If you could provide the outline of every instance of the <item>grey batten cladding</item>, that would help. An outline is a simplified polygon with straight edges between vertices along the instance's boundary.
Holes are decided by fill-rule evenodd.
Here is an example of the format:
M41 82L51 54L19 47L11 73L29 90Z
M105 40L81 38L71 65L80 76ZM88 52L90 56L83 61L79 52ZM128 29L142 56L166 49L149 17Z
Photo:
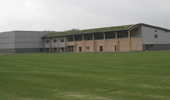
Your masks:
M43 39L41 37L51 32L49 31L13 31L9 32L4 32L0 33L0 53L33 53L42 52L43 46Z

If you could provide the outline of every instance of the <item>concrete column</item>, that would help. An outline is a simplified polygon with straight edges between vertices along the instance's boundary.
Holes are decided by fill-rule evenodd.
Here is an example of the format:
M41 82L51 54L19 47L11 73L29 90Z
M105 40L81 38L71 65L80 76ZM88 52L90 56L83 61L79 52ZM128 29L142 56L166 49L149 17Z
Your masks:
M131 51L131 42L130 31L128 31L128 43L129 51Z
M49 37L49 54L51 51L51 39Z
M104 53L106 50L106 44L105 39L106 41L105 37L105 33L103 33L104 43Z
M82 52L85 52L84 48L85 50L84 45L84 35L82 35L82 43L83 41L82 48Z
M74 50L74 53L76 49L75 46L75 36L73 36L73 40Z
M95 45L94 34L92 34L93 44L93 52L95 52Z

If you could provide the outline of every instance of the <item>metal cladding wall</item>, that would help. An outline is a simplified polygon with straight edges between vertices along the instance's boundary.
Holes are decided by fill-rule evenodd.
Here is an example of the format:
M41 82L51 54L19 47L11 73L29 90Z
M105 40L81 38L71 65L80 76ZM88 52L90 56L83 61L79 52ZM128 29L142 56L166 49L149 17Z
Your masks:
M21 53L38 52L42 52L43 45L43 41L41 37L45 35L46 34L50 33L50 31L14 31L10 32L6 32L0 33L0 53Z
M15 53L15 32L2 32L4 33L0 33L0 53Z
M43 41L41 37L45 35L46 34L51 33L48 31L16 31L15 34L15 43L16 53L22 53L37 52L42 52L43 45Z
M170 44L170 32L164 31L166 30L160 30L155 28L145 27L147 26L142 26L142 32L143 44ZM155 35L157 35L157 38L155 38Z
M136 38L142 38L142 27L138 27L140 28L136 28L131 31L131 37L136 37L134 38L138 37Z
M155 50L166 49L170 49L170 32L166 31L167 30L162 30L155 28L148 27L146 26L142 26L142 33L143 45L143 49L146 50Z

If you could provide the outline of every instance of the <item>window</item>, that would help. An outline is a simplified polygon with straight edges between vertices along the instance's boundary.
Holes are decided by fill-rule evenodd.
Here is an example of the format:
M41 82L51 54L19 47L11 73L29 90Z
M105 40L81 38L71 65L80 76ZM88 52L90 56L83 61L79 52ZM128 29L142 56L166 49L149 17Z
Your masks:
M155 34L155 38L158 38L158 36L159 35Z
M167 31L164 32L167 33Z
M154 48L154 45L153 44L149 44L149 48Z
M49 43L49 40L46 40L46 43Z
M90 48L90 46L86 46L86 50L89 50Z
M56 38L54 41L53 39L53 43L56 43L57 42Z
M64 39L60 39L60 42L64 42Z
M157 30L154 31L157 32Z

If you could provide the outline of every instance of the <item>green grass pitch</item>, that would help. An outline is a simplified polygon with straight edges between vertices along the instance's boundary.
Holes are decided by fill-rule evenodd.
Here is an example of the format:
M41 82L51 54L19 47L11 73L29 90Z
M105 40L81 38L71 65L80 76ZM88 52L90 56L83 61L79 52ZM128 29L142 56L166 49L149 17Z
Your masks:
M59 54L55 53L47 54L27 54L5 55L0 55L0 100L170 100L170 51L157 51L155 52L129 52L107 53L65 53Z

